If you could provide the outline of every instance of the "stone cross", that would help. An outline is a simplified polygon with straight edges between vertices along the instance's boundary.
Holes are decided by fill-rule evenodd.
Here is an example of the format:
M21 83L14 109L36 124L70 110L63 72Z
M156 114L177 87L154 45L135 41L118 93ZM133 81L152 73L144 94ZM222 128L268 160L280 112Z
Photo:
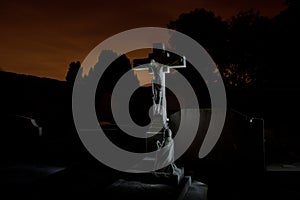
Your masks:
M163 121L163 124L166 124L168 119L167 118L167 112L166 108L167 108L166 98L165 79L165 75L166 73L170 73L170 69L179 68L185 68L186 66L186 60L184 56L183 59L183 65L171 66L166 65L156 62L153 58L149 64L140 65L140 66L133 68L133 69L138 71L141 70L148 70L151 75L152 73L152 84L153 104L154 108L153 109L153 115L156 116L161 116Z
M162 177L173 177L177 184L179 183L184 173L182 169L177 168L174 162L174 142L172 138L172 132L168 126L167 110L165 76L166 73L170 73L170 69L179 68L186 68L186 61L185 57L182 57L183 64L174 66L170 65L165 65L158 62L153 59L148 63L134 67L133 70L147 70L152 76L153 119L148 131L146 132L147 138L151 138L146 141L146 151L152 150L161 149L160 155L152 158L148 157L144 158L140 165L143 166L143 162L149 161L150 160L154 161L152 166L156 166L156 169L162 169L155 173L157 177L159 173L163 173ZM159 55L157 52L157 56L160 62L164 62L163 55ZM168 52L165 56L170 57ZM162 151L162 147L167 147L165 148ZM153 149L153 144L156 145ZM158 137L153 138L154 135ZM168 61L168 58L164 59ZM150 148L147 148L149 144ZM163 166L168 166L164 168Z

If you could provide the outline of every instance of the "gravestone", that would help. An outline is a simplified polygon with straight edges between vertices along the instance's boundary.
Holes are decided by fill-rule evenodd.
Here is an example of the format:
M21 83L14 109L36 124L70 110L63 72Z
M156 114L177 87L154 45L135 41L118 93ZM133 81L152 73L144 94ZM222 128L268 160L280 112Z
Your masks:
M143 162L146 164L153 163L153 168L159 170L152 172L156 177L161 179L162 177L168 181L173 182L179 184L184 175L184 169L176 166L174 162L174 142L172 136L172 132L168 125L167 110L165 76L168 73L170 73L170 69L181 68L185 68L186 64L185 57L180 58L182 64L173 66L171 65L166 65L156 61L153 57L149 63L145 63L138 66L134 66L133 70L139 71L143 70L147 70L152 76L152 80L151 84L152 88L152 98L153 102L152 111L152 117L151 124L149 129L146 133L146 143L145 147L147 152L159 150L162 152L158 156L154 157L147 157L141 161L142 163L138 163L139 167L143 165ZM162 62L163 61L163 57L167 58L171 55L162 50L162 55L158 55L156 58Z

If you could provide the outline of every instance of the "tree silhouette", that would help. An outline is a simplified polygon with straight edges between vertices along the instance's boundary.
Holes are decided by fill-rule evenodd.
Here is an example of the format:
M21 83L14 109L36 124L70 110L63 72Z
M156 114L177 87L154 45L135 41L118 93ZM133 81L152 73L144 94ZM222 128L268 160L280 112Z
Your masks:
M75 81L76 77L81 65L79 61L75 62L72 62L70 63L68 71L66 77L66 81L72 85L73 85L74 81Z
M208 52L217 63L225 59L223 52L225 52L226 43L227 27L227 23L213 13L204 9L195 9L189 13L181 14L177 20L172 21L168 24L168 28L174 29L185 34L189 36L201 44ZM177 69L189 82L193 88L197 96L199 101L200 107L210 107L210 100L208 91L205 83L212 83L212 80L204 80L195 68L187 61L187 68L183 69ZM172 34L169 43L175 48L182 48L175 46L173 41L177 39ZM214 75L210 68L204 70L210 70L213 78L213 74Z
M285 3L285 4L289 6L289 8L294 8L298 7L299 9L300 4L299 0L286 0Z
M126 55L124 55L118 56L115 52L108 50L106 50L101 52L98 63L94 66L94 71L102 71L102 65L106 63L103 62L106 62L107 58L116 58L106 69L103 73L100 80L98 84L97 92L102 93L109 93L111 94L116 84L119 80L124 74L132 69L131 66L130 60L128 59ZM138 84L138 81L136 77L132 71L132 79L136 81L136 84Z
M90 72L88 78L98 78L99 74L102 74L98 84L96 93L95 102L96 111L99 113L96 114L102 113L98 117L99 121L113 121L110 104L111 100L111 95L115 86L121 77L128 71L132 71L131 76L131 80L138 86L139 83L137 79L132 70L130 61L125 54L119 56L114 52L110 50L105 50L99 55L98 62ZM103 72L103 66L106 64L107 60L114 60Z
M193 38L206 49L216 63L227 87L239 87L241 88L256 84L262 80L262 72L259 71L267 65L264 56L266 49L266 33L270 21L268 18L260 16L258 12L254 12L253 10L242 12L227 21L222 20L220 17L214 15L214 13L203 9L197 9L192 12L180 15L178 19L169 23L168 27L184 33ZM176 38L171 36L170 43ZM190 75L193 76L194 72Z
M266 40L268 27L270 26L270 20L267 18L260 15L259 13L252 10L248 10L239 13L231 18L228 22L228 26L227 47L227 51L222 53L224 53L227 55L227 59L220 63L218 63L223 74L224 80L227 84L236 87L245 87L261 83L263 78L262 76L263 70L267 65L265 57L266 56L267 46Z
M297 49L298 49L300 31L298 30L300 16L299 9L299 1L294 1L290 0L292 1L287 1L288 8L283 11L278 15L273 18L268 39L269 51L269 57L270 69L268 74L269 84L270 85L278 87L278 86L285 87L299 87L300 85L298 75L300 73L300 69L298 66L299 61L298 57L299 57Z
M174 29L187 35L194 39L202 45L210 54L216 62L223 59L223 55L219 50L224 50L225 45L226 41L227 29L227 23L220 18L222 17L216 16L213 12L203 9L196 9L189 13L181 14L177 20L171 22L167 25L169 29ZM170 42L172 45L172 40L177 38L171 38Z

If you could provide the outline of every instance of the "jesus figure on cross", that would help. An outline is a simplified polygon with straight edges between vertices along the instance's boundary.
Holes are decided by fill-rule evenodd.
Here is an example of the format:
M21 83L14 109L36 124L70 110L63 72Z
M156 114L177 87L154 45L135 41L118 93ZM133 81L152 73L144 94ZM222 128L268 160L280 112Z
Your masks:
M163 107L162 109L163 104L162 100L163 98L162 83L163 85L162 79L163 81L163 66L156 63L154 62L156 61L152 60L149 66L149 71L153 74L152 81L152 85L153 103L154 107L153 112L154 115L163 115Z
M171 66L166 65L156 62L153 58L149 64L139 66L134 68L134 70L148 70L151 75L152 73L152 79L153 109L153 115L156 116L162 116L163 122L164 124L167 123L167 114L166 105L167 107L166 98L165 77L165 73L170 73L170 69L181 68L186 68L185 57L183 57L183 65Z

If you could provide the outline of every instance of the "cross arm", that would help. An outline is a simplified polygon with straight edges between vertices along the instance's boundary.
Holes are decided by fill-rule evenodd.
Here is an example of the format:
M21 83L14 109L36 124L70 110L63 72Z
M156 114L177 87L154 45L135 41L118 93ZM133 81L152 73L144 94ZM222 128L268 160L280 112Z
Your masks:
M183 65L167 66L170 68L186 68L186 60L185 56L182 57Z
M137 71L148 70L149 70L150 66L149 68L148 64L142 64L144 65L140 65L138 66L133 68L133 70Z

